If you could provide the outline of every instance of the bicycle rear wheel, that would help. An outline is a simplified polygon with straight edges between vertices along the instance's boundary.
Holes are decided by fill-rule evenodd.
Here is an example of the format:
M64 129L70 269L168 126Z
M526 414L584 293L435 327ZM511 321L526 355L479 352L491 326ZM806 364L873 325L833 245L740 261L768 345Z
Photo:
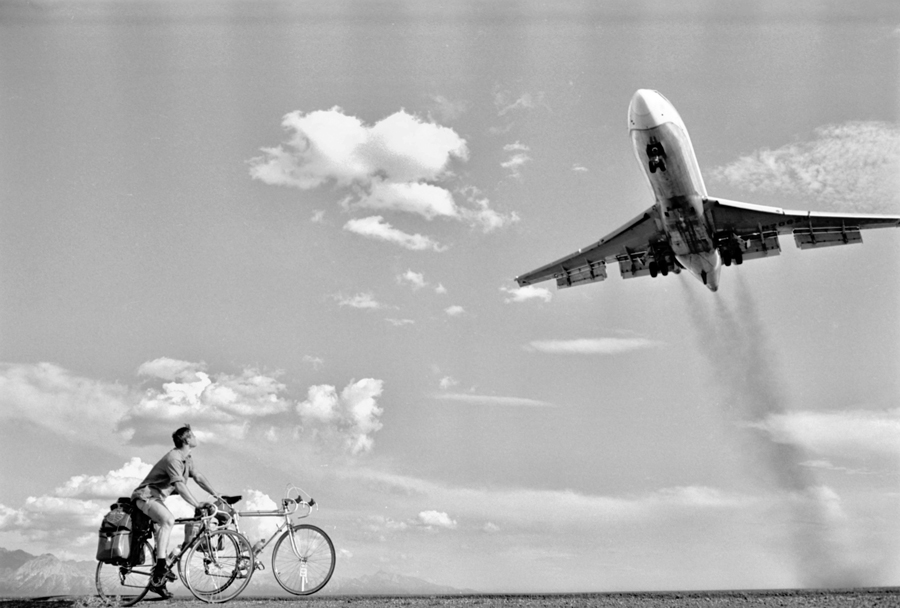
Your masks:
M242 592L249 582L253 573L254 563L252 556L252 546L244 536L231 530L217 530L209 533L201 532L194 541L181 563L184 582L196 598L209 603L220 603L232 599Z
M293 526L279 538L273 551L272 562L273 572L278 583L287 591L296 595L309 595L317 592L328 582L333 573L335 565L335 553L333 543L326 533L316 526L305 524ZM291 541L292 535L296 546L296 551Z
M95 581L98 594L105 605L126 607L136 604L147 594L151 574L155 561L153 549L149 542L144 542L142 549L142 554L136 566L122 565L116 565L102 562L98 562L95 577Z

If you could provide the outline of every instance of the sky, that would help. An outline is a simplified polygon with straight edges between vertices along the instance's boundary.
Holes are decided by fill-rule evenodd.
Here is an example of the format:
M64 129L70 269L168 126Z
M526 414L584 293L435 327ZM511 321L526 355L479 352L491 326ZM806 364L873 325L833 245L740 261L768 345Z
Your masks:
M687 274L622 280L612 267L607 281L558 291L551 281L519 290L513 278L594 242L653 204L626 130L627 107L635 89L659 89L685 119L710 195L789 209L900 214L900 8L894 2L487 2L135 2L34 0L0 6L0 547L93 560L100 519L113 498L128 494L171 445L171 432L189 422L200 439L193 460L221 494L243 494L246 508L267 508L295 483L321 504L308 520L329 532L338 552L335 580L385 571L479 592L565 592L897 585L900 581L900 273L900 232L868 230L861 244L802 252L784 237L780 256L724 269L717 294ZM177 496L168 501L176 515L189 510Z

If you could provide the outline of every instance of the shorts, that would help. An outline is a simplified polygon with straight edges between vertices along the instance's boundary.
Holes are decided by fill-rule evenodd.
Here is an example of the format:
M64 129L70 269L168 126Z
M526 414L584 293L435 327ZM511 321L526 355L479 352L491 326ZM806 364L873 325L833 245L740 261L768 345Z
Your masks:
M137 506L139 510L149 517L150 515L148 511L151 502L157 502L164 507L165 507L164 499L166 499L158 489L151 487L146 487L137 489L131 496L133 503Z

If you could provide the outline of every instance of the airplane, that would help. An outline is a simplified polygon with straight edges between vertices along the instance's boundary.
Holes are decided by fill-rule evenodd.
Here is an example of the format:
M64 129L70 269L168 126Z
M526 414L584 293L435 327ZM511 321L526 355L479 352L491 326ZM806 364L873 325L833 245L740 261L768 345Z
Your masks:
M618 262L622 278L666 276L686 269L714 293L719 287L721 266L739 265L746 261L780 254L779 235L793 234L796 244L801 250L862 242L861 229L900 226L900 216L822 213L809 211L794 211L728 200L709 196L684 122L670 101L656 90L640 89L632 97L628 111L628 127L636 157L656 199L653 206L602 239L569 255L514 278L520 287L555 278L559 289L606 280L606 264Z

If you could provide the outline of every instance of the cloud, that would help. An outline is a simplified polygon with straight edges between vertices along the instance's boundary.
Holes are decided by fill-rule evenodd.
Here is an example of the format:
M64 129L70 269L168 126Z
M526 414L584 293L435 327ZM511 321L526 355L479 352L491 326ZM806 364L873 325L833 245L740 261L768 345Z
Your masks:
M339 395L335 387L326 384L309 387L307 399L296 406L296 411L306 424L327 423L318 433L328 436L336 434L343 438L343 443L351 454L355 455L371 451L374 444L373 435L383 426L379 419L384 410L377 405L376 399L383 393L383 381L367 378L347 385Z
M195 363L163 357L150 361L146 362L140 365L137 371L139 376L149 376L171 381L178 380L188 380L190 381L198 379L197 372L204 371L206 367L204 363Z
M548 303L552 298L552 292L545 288L530 285L525 287L515 288L501 287L500 291L507 293L509 297L505 298L503 302L510 303L519 303L531 300L542 300Z
M895 464L900 457L900 408L892 410L872 411L857 410L829 412L802 411L771 414L758 422L745 424L749 428L754 428L768 434L774 442L800 445L808 451L833 457L856 459L883 458Z
M503 116L508 113L523 110L531 110L539 107L543 107L549 110L549 106L545 102L545 96L543 92L535 94L525 92L513 100L514 95L510 91L504 90L495 90L494 95L494 104L498 111L498 116Z
M375 310L385 308L385 306L377 301L370 291L365 293L359 293L353 296L348 297L340 295L334 296L337 301L339 306L361 309Z
M468 110L469 104L464 101L453 101L442 95L432 95L430 97L433 107L429 112L429 118L436 114L438 118L444 121L451 122L459 118Z
M521 220L517 213L502 214L490 208L488 199L482 195L481 191L473 187L466 187L459 192L467 199L469 206L460 208L460 214L474 226L480 227L484 233L490 233Z
M523 348L528 351L555 354L600 355L618 354L642 349L659 347L661 343L643 338L600 338L598 339L549 340L533 341Z
M401 327L403 326L415 324L415 321L411 319L404 319L386 318L385 320L392 325L396 327Z
M421 289L428 284L424 279L424 275L421 273L416 273L410 269L404 273L396 277L399 284L408 284L415 290Z
M590 170L582 165L576 163L572 166L571 170L574 172L587 172Z
M420 523L430 528L433 527L448 529L455 529L457 526L457 522L451 519L447 513L431 510L427 511L419 512L418 518Z
M447 401L453 401L470 404L494 406L519 407L556 407L552 404L547 402L532 399L516 397L483 395L464 393L438 393L431 396L435 399ZM445 389L443 379L440 387ZM452 385L447 386L449 389Z
M134 457L119 469L110 471L105 475L77 475L72 477L65 483L54 490L55 495L61 497L85 496L97 498L115 498L121 496L129 496L151 470L152 466L143 462L139 457Z
M516 152L506 161L501 163L501 167L510 170L511 175L516 178L521 178L521 168L533 159L525 152L531 151L529 147L520 143L518 141L513 144L504 145L504 151L511 152Z
M247 517L241 519L241 532L253 543L260 539L267 540L277 529L280 520L272 517ZM258 511L274 511L280 508L278 504L266 494L254 489L245 489L242 493L246 507L239 510Z
M439 385L442 390L446 390L453 387L458 385L459 383L458 381L450 376L445 376L440 379Z
M371 216L365 218L349 220L343 228L347 231L370 238L396 244L407 249L416 251L431 250L438 252L446 251L446 247L426 236L419 234L408 234L394 228L388 223L384 221L382 216Z
M355 206L359 208L382 210L401 211L420 215L429 220L439 216L450 218L459 218L460 214L452 195L449 191L431 184L421 183L392 183L378 182L373 184L371 190L360 197Z
M450 166L455 162L467 162L469 155L466 141L450 128L417 117L401 110L371 125L364 124L360 119L345 115L341 107L304 113L297 111L286 114L281 124L288 133L288 139L281 146L261 148L263 154L249 161L251 177L266 184L292 187L307 190L329 185L349 193L340 202L346 210L367 209L408 213L430 219L441 217L483 226L490 210L486 198L473 209L457 204L448 183L456 178ZM431 244L415 243L395 232L385 240L414 249L429 249ZM345 228L365 236L376 236L370 224L367 231L360 224L348 224ZM376 233L384 237L383 226Z
M775 150L762 149L712 171L710 178L756 193L800 197L813 204L830 209L859 212L871 212L896 211L900 206L900 125L880 122L850 122L818 128L812 141L789 144Z
M127 440L127 434L118 433L115 421L122 417L140 397L137 390L118 384L81 377L57 365L47 362L34 364L20 364L0 366L0 419L23 419L77 443L108 446L119 444Z
M220 374L214 379L205 372L196 372L194 381L164 382L161 387L148 389L140 400L118 421L118 427L129 434L136 443L167 443L173 430L185 422L200 424L194 431L200 440L218 443L246 438L252 419L274 415L288 411L291 405L279 395L286 387L274 377L266 375L250 367L238 375Z
M445 309L445 313L449 316L454 317L460 316L465 313L465 309L461 306L457 305L452 305Z
M325 363L322 358L309 355L304 355L303 362L311 364L313 367L313 369L317 371L323 368Z

